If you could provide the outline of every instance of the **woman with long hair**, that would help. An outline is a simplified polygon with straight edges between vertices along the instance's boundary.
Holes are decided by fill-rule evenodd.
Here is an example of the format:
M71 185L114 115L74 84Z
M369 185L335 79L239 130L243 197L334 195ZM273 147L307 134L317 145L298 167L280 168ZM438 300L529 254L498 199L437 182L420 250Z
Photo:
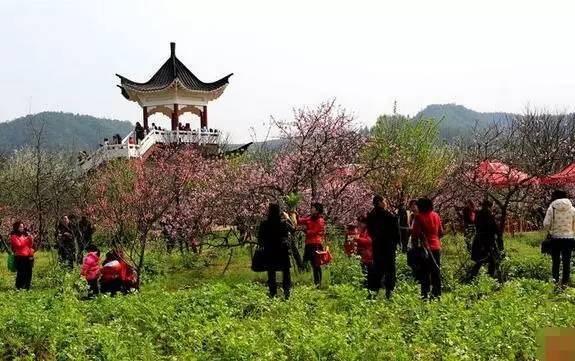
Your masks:
M16 279L16 283L15 285L17 289L29 289L31 285L32 273L34 259L33 236L27 231L23 222L18 221L13 224L13 228L10 237L11 247L15 257Z
M291 231L291 227L282 217L279 205L276 203L270 203L268 209L268 213L267 217L260 225L258 235L258 242L263 248L268 279L269 294L272 298L276 296L277 292L276 272L282 272L282 287L284 292L284 296L287 300L290 295L291 282L290 267L291 269L290 258L290 254L289 235Z

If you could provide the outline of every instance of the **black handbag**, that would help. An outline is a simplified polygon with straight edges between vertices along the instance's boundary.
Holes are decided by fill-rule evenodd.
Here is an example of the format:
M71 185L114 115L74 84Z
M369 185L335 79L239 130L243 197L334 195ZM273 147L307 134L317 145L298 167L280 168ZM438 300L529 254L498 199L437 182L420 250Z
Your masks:
M552 252L552 239L550 234L548 233L546 238L541 242L541 253L544 254L550 255Z
M251 269L255 272L263 272L267 271L266 258L266 256L262 247L257 247L254 252L252 259Z

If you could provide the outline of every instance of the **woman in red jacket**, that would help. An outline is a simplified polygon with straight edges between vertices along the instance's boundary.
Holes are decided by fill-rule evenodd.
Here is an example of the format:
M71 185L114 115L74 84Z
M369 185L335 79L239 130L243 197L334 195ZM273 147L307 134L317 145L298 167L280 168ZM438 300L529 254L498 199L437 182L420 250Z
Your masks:
M306 235L303 261L304 265L311 263L313 271L313 276L314 284L319 288L322 278L322 272L321 267L317 262L316 251L323 251L323 240L325 233L325 222L323 216L324 209L322 204L318 203L313 203L311 209L311 215L306 217L298 217L297 221L299 225L304 226Z
M443 229L442 222L439 215L433 209L433 204L431 200L426 198L422 198L417 201L418 213L415 218L413 229L413 235L414 239L419 241L428 250L428 257L422 261L420 272L421 294L423 299L427 299L431 288L432 298L439 298L441 294L441 279L440 262L441 238L443 235Z
M16 279L16 289L29 289L31 284L32 272L34 259L33 238L26 229L24 225L21 221L16 221L13 226L13 229L10 236L11 247L15 257Z
M100 289L101 293L110 293L113 297L118 291L126 294L132 289L138 289L138 278L136 273L133 268L129 266L123 258L122 252L119 250L112 250L108 252L101 268Z

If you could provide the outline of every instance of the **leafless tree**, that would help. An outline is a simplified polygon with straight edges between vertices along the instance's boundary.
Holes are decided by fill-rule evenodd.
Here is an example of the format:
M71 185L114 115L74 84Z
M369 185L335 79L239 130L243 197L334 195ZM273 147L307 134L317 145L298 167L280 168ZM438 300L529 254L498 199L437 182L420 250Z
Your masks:
M492 200L499 209L500 225L503 230L510 211L526 214L534 211L541 199L541 192L545 190L538 185L538 179L559 171L575 161L575 115L564 113L553 114L545 111L527 110L524 114L508 116L503 122L492 124L485 128L476 128L474 138L459 146L459 157L442 192L444 199L458 200L472 199L479 200L486 197Z

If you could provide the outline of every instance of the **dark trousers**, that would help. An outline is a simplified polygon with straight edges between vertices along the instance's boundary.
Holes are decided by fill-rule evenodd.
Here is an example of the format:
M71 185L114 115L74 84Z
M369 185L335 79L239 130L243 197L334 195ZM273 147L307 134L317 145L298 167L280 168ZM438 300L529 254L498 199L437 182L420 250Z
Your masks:
M552 264L552 276L555 282L559 282L560 266L562 262L563 271L561 281L565 284L569 282L570 278L570 270L572 250L572 240L560 239L552 239L552 248L551 252Z
M498 266L497 256L493 255L489 255L485 257L485 258L475 262L475 263L468 272L467 279L469 281L473 280L478 274L480 269L483 265L487 265L488 269L488 274L495 279Z
M309 245L305 245L304 252L304 257L303 262L304 266L307 266L308 262L311 263L313 274L314 283L318 288L321 284L322 278L322 271L321 266L316 263L316 251L320 251L323 250L322 245L307 244Z
M70 271L74 268L75 258L76 258L75 251L74 249L62 247L63 248L58 249L58 253L60 262L64 264Z
M100 280L100 291L103 293L109 293L112 295L110 296L114 296L119 292L123 292L123 283L118 277L117 279L104 281L105 280Z
M386 290L386 296L390 297L393 290L394 290L396 282L396 255L395 251L388 250L385 254L375 258L368 277L368 281L369 289L374 292L378 292L381 287L383 280L383 284Z
M436 251L431 251L429 257L425 262L422 268L421 272L422 272L420 280L421 284L421 294L422 298L427 299L431 289L432 298L438 298L441 294L441 290L440 251L438 250Z
M91 297L95 295L99 294L100 290L99 288L99 284L97 279L93 279L95 280L91 280L87 281L89 288L88 294L90 298Z
M31 285L32 274L33 264L33 258L25 256L15 256L16 279L15 283L16 289L29 289Z
M409 233L409 229L406 227L401 227L400 229L400 233L401 249L402 253L406 253L408 248L409 238L410 237Z
M282 273L282 287L284 292L284 296L286 299L289 298L291 285L291 278L290 269L288 268L281 271ZM277 290L276 271L274 270L272 271L267 271L268 277L268 284L270 297L275 297L277 294Z

